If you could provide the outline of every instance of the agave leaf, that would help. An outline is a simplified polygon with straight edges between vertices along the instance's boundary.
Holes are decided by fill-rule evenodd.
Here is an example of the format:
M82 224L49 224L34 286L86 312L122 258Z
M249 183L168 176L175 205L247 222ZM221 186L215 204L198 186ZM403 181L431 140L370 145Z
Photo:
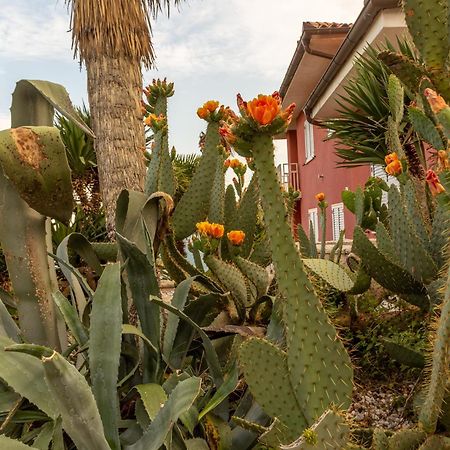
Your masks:
M53 299L55 303L58 307L70 331L77 342L81 347L86 345L89 339L88 333L86 329L81 321L75 308L69 301L61 292L58 291L53 293Z
M201 412L198 417L198 422L207 414L213 410L219 405L236 389L238 382L238 377L239 375L237 366L234 366L233 368L225 379L224 382L215 393L208 403L206 405Z
M16 342L20 342L21 332L15 322L12 318L2 300L0 298L0 334L6 337L11 339Z
M116 386L118 378L119 363L121 350L122 318L122 307L121 286L120 263L107 265L100 279L93 298L90 325L89 365L93 392L103 424L106 439L113 450L120 450L120 446L117 420L120 415Z
M170 357L175 339L180 318L176 314L171 314L167 319L167 323L165 329L163 344L163 354L166 361L170 361ZM178 284L175 290L171 303L172 305L180 310L183 310L187 300L192 284L196 277L191 277Z
M200 296L196 299L189 302L183 312L195 323L202 327L209 326L221 311L221 301L222 297L217 293L208 294ZM183 321L178 324L177 333L172 350L170 363L171 367L179 369L183 368L184 360L190 348L193 339L196 334L196 329L191 326L189 322Z
M26 398L49 416L55 419L58 415L58 410L44 378L44 370L41 361L32 356L21 353L4 352L4 348L15 344L15 342L0 335L0 378L4 380L11 388L22 396Z
M36 450L36 447L32 447L28 446L17 440L8 438L8 437L1 435L0 436L0 448L6 449L9 450L31 450L35 449Z
M6 387L4 388L0 383L0 414L3 413L8 413L13 407L21 398L21 396L15 392Z
M22 126L31 125L29 118L33 106L42 98L62 115L68 118L89 135L95 137L93 132L80 117L70 101L69 94L63 86L52 82L40 80L21 80L17 82L15 90L13 94L13 103L16 107L11 110L12 122L16 126ZM53 116L53 109L49 110L51 116L50 123L52 122Z
M111 450L111 449L103 433L103 426L95 400L91 390L86 380L75 367L55 351L52 356L43 358L43 363L46 383L56 403L58 412L61 415L63 427L75 444L78 450Z
M163 444L169 432L180 416L190 408L200 392L201 384L200 378L192 377L179 383L175 388L164 405L150 425L148 429L140 439L135 443L125 447L125 450L158 450Z
M33 443L33 448L40 450L48 450L50 444L53 437L55 426L55 422L51 421L53 422L48 422L44 424L41 428L39 433Z
M218 356L211 341L202 328L183 312L171 305L166 303L158 297L151 296L151 302L165 309L181 318L195 329L199 334L203 342L206 358L211 374L216 386L220 386L223 382L223 377Z
M146 411L150 420L154 420L158 414L162 406L167 400L167 396L162 386L158 384L152 383L136 385L135 388L138 391Z
M139 317L142 330L144 334L151 342L154 348L160 349L160 311L157 306L148 301L150 295L159 295L159 288L154 269L147 257L137 246L121 235L117 232L117 240L123 257L128 260L126 268L131 295ZM152 353L147 355L148 349L144 347L144 382L156 381L159 368L159 357Z

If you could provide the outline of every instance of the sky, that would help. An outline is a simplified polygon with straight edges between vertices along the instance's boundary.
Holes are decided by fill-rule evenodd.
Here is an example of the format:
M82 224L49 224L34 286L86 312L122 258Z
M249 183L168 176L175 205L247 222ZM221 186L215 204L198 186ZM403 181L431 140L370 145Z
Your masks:
M196 110L205 100L216 99L235 108L235 93L240 92L246 100L262 93L270 93L279 89L299 39L303 21L322 21L353 22L363 7L363 0L189 0L178 9L172 9L170 19L161 15L153 25L153 41L157 56L156 69L144 73L144 83L148 84L154 78L166 78L175 83L175 95L170 99L168 115L170 131L170 143L181 153L191 153L197 151L198 136L206 124L196 117ZM79 105L87 101L85 69L73 57L69 27L69 15L64 0L0 0L0 129L10 128L9 109L15 84L19 79L41 79L61 83L68 90L74 104ZM285 146L278 143L277 161L285 161Z

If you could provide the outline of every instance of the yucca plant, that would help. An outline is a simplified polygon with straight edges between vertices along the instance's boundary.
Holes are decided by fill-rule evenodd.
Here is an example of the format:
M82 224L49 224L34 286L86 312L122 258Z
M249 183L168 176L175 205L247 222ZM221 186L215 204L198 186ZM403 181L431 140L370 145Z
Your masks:
M75 206L69 225L64 224L56 220L52 221L53 232L52 237L56 247L68 235L72 232L82 233L90 241L107 241L104 211L100 196L98 171L93 137L71 120L60 114L56 114L55 125L58 129L65 148L68 161L72 176L72 184L74 192ZM84 104L83 107L76 107L75 109L83 123L90 128L90 112Z
M384 164L384 158L389 152L385 138L388 127L387 122L391 112L387 93L387 89L390 71L378 58L378 54L384 49L394 49L393 45L387 41L383 47L368 46L355 62L357 74L345 87L345 92L337 101L339 106L337 117L328 119L322 122L322 126L332 131L328 139L337 140L336 153L339 158L338 164L343 167L353 167L368 164ZM414 49L407 40L397 39L397 46L401 53L413 59L417 59ZM405 121L401 127L401 141L410 142L412 138L408 132L408 127ZM406 103L410 100L406 95Z

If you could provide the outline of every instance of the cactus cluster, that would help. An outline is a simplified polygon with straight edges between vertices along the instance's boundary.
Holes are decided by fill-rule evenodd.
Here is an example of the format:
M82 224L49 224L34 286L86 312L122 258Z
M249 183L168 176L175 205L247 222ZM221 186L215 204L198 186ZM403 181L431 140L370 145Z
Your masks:
M390 434L378 429L372 431L372 450L447 448L450 444L439 426L448 429L448 395L450 324L450 275L445 276L450 184L447 149L450 130L448 99L448 47L436 44L436 38L447 37L447 27L436 28L437 17L448 17L448 8L439 0L433 0L432 12L423 0L405 0L406 20L425 64L419 66L388 53L381 56L399 76L391 76L388 85L391 113L385 138L390 153L386 170L399 178L401 188L390 187L388 208L382 206L381 195L387 187L372 179L364 190L346 194L345 203L358 216L352 251L361 259L350 271L340 266L343 234L326 260L324 236L319 256L315 243L300 226L296 248L284 196L275 171L273 137L288 128L294 106L282 109L279 94L261 95L247 103L238 95L239 116L215 101L208 101L196 112L208 125L201 141L202 154L190 185L179 199L173 200L177 188L169 150L167 100L174 94L173 84L157 79L144 90L143 119L153 134L149 141L149 164L145 192L123 191L117 202L116 244L95 246L76 233L64 238L54 255L46 245L46 216L68 221L72 212L68 169L58 136L51 126L54 107L77 122L66 94L57 86L40 82L22 82L15 93L14 102L23 101L32 92L43 108L12 108L14 129L0 133L0 194L7 200L0 205L8 219L0 221L0 241L6 255L17 304L20 330L6 307L0 302L0 394L3 406L0 445L6 448L64 448L64 431L79 450L105 449L130 450L170 448L239 450L252 448L299 449L356 448L342 412L350 405L353 386L353 370L350 359L311 282L311 272L339 291L354 295L366 290L371 278L425 311L437 310L433 344L417 427ZM415 132L437 150L438 172L426 172L420 151L404 146L399 137L404 112L402 84L417 95L417 103L406 108ZM161 299L157 266L160 261L177 286L170 304ZM95 290L70 262L73 251L92 267L98 278ZM51 253L70 285L68 298L58 291ZM236 159L228 159L233 148L255 172L245 188L246 165ZM368 239L362 228L373 228L377 234L377 246ZM233 170L236 176L232 185L226 186L225 171ZM238 387L246 390L237 402L231 394ZM317 199L325 217L326 202L322 192ZM25 434L19 421L34 421ZM267 330L257 325L270 315ZM42 117L33 117L35 111L44 111ZM271 262L276 276L268 271Z
M439 203L436 208L432 224L425 216L417 200L417 194L412 181L407 181L401 193L396 186L391 186L389 191L388 210L388 218L385 224L378 222L375 228L377 241L377 247L372 243L361 228L357 226L354 231L353 252L360 257L362 265L368 274L382 286L398 294L407 301L425 310L429 310L431 306L440 302L440 296L439 289L443 283L441 270L445 263L444 251L448 236L448 211L445 205Z

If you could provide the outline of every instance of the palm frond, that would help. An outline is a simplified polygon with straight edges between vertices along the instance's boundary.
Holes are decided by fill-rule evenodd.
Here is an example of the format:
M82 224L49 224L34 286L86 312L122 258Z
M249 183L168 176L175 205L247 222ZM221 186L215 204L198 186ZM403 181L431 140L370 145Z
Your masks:
M70 12L70 20L72 35L72 46L75 56L79 56L81 62L103 56L115 57L122 56L138 62L142 62L147 67L151 67L155 58L154 51L151 40L151 19L155 19L159 13L165 11L169 14L171 2L177 7L183 0L65 0Z

